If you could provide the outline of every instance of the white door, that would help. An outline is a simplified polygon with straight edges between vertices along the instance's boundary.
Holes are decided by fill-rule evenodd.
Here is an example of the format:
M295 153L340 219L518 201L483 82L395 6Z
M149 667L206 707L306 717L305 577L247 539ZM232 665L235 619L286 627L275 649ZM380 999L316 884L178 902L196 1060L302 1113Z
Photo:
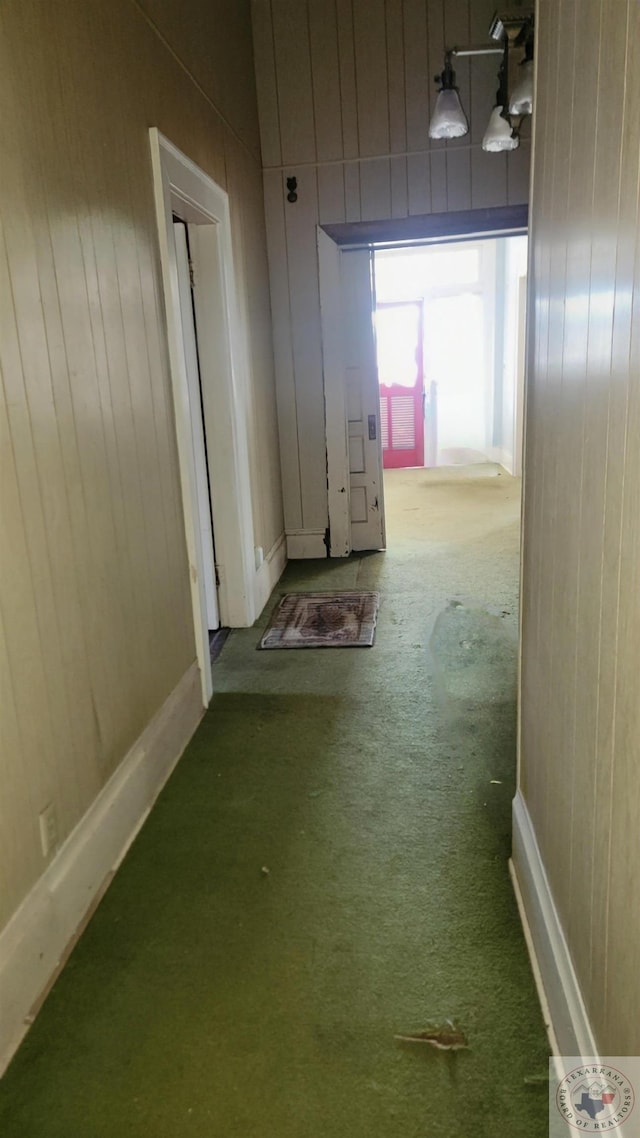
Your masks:
M341 254L339 246L318 226L317 235L325 412L326 428L329 531L329 557L346 557L351 553L350 485L343 334L343 316L341 292Z
M379 390L373 317L375 305L372 251L368 249L342 250L341 260L343 327L343 343L348 430L351 539L352 550L359 551L383 549L386 543L383 490Z
M189 397L189 410L196 481L198 518L204 569L204 589L206 601L207 626L209 630L216 630L220 625L216 580L211 506L208 475L197 345L193 305L186 225L177 220L174 225L182 332Z

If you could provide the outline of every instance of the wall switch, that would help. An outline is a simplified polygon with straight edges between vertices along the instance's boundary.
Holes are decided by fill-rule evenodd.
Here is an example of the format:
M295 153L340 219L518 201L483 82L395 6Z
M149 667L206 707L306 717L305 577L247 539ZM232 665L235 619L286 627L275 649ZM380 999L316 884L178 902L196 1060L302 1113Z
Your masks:
M257 571L262 564L264 559L264 552L262 547L255 547L254 551L255 557L255 567Z
M58 827L56 810L54 804L49 804L41 813L39 817L40 833L42 852L44 857L47 858L55 851L58 845Z

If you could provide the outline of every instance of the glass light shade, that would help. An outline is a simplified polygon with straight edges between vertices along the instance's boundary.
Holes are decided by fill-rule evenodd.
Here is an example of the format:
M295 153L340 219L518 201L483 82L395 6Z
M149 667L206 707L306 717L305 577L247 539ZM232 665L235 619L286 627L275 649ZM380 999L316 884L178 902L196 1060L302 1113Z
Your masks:
M467 134L469 129L467 120L456 89L444 89L438 93L435 107L429 127L429 137L433 139L449 139L461 137Z
M519 74L519 80L515 87L510 99L509 108L509 114L520 115L531 114L533 105L533 60L528 60L520 65Z
M485 151L492 152L510 151L516 149L520 143L517 136L513 136L511 125L502 115L503 107L495 106L492 111L489 122L482 141L482 146Z

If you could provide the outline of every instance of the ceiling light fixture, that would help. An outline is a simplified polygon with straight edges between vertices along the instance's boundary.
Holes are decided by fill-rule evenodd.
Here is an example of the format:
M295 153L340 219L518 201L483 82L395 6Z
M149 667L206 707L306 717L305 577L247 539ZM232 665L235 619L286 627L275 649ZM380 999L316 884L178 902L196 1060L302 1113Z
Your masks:
M456 85L456 78L451 61L451 52L446 52L443 72L435 79L441 83L429 128L429 137L435 139L450 139L465 136L468 132L468 122L462 107Z
M516 149L519 144L519 137L512 124L507 114L508 58L508 47L505 43L502 62L498 74L498 89L496 97L496 103L492 111L482 142L482 148L486 151L492 153L508 151Z
M439 90L429 127L429 138L450 140L468 134L469 124L461 102L452 63L454 57L473 57L485 55L501 55L501 61L498 76L498 93L482 143L483 149L489 152L499 152L516 149L519 144L519 134L523 116L532 114L533 104L533 64L534 20L531 14L517 16L495 13L489 29L489 37L493 43L476 47L454 47L445 49L443 71L434 78ZM513 73L517 76L512 92L509 84L511 54L518 49L524 49L524 57Z

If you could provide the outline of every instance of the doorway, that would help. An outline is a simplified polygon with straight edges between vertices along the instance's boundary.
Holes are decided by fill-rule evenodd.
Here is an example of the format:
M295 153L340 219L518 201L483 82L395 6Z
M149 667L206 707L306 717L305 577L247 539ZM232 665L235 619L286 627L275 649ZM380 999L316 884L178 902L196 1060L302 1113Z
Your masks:
M518 314L525 297L527 250L526 235L374 249L375 308L374 315L377 355L385 496L392 539L412 522L424 525L423 499L432 501L433 488L453 479L460 495L463 482L474 492L479 480L520 475L524 376L523 323Z
M214 525L208 462L208 453L204 414L204 407L198 348L198 338L194 298L194 275L189 240L189 225L174 213L173 223L182 334L187 382L189 389L189 402L196 483L197 511L202 547L206 621L210 644L211 637L220 627L217 573L215 561Z
M525 298L527 237L518 236L374 251L376 301L375 316L384 469L455 466L486 462L503 465L509 474L519 475L521 458L517 437L522 417L524 378L519 309Z
M518 478L521 472L524 387L527 226L526 207L474 211L459 215L443 215L411 220L411 227L394 222L358 223L318 227L318 258L327 452L328 526L326 543L330 557L346 557L354 550L386 548L385 483L394 470L456 469L484 463ZM418 265L422 254L432 259L417 285L411 259ZM385 260L397 287L383 280Z
M228 194L155 128L149 130L177 444L197 660L201 675L203 705L207 707L212 694L210 630L219 626L244 627L252 624L261 606L255 563L248 440L244 404L245 344L237 309ZM215 553L212 520L215 517Z

